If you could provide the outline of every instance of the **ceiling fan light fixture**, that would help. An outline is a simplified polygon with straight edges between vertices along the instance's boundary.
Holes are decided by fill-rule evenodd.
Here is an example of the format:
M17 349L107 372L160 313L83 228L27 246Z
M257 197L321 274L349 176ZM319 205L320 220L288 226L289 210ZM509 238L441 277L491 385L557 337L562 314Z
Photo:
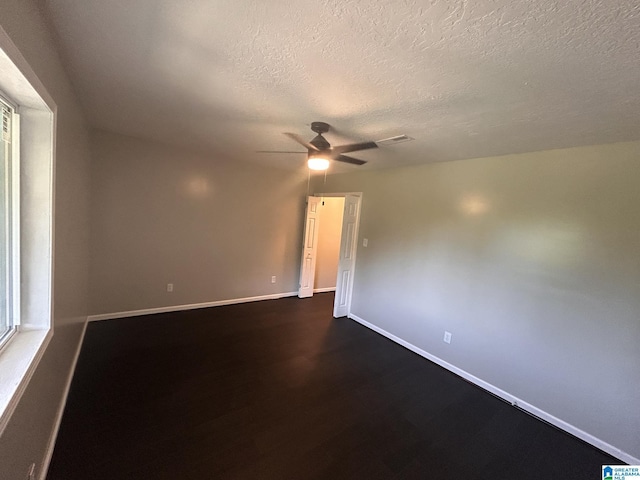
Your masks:
M329 124L322 122L312 122L311 126L311 130L318 134L310 142L295 133L288 132L284 132L285 135L307 149L308 159L308 168L311 170L326 171L330 165L330 161L339 162L357 166L366 164L367 161L351 157L343 154L347 153L378 148L377 142L371 141L367 141L336 146L332 147L329 143L322 135L330 130ZM304 153L302 152L278 151L259 151L259 153ZM410 138L405 136L401 136L390 139L396 142Z
M323 157L317 156L308 158L308 168L312 170L319 170L317 171L328 170L330 163L329 159Z

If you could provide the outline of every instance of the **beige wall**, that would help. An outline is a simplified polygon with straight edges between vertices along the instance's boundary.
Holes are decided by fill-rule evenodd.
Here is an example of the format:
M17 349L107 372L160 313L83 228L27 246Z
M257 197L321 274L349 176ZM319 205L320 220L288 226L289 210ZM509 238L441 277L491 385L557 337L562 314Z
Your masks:
M640 143L626 143L425 165L420 167L329 176L326 185L317 185L317 191L363 191L363 202L360 238L369 238L367 249L359 241L352 312L372 324L638 458L640 454L640 388ZM442 342L445 329L453 334L451 345Z
M298 290L299 262L307 180L306 170L286 171L224 161L146 141L104 132L95 132L92 136L93 166L92 211L91 314L101 314L293 292ZM175 285L172 293L167 292L167 283ZM270 283L273 275L277 278L276 284Z
M320 226L318 236L318 248L315 274L314 289L335 289L336 283L338 266L344 202L344 197L324 197L320 209Z
M54 298L54 335L33 377L0 440L0 479L25 479L30 464L35 461L39 475L53 429L56 414L61 405L62 397L88 308L88 230L89 160L88 137L85 122L76 98L62 66L52 38L35 2L30 0L5 0L0 3L0 25L10 37L57 105L57 123L55 203Z

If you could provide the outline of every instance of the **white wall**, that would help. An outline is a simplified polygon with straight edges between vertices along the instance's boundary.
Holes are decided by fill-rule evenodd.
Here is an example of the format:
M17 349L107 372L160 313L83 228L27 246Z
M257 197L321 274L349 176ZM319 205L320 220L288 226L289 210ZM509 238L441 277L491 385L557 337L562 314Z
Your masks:
M0 5L0 25L10 37L57 105L57 124L55 202L54 299L54 335L33 377L0 440L0 479L26 479L27 469L32 462L36 463L38 476L45 457L74 356L77 350L88 307L88 240L89 152L86 125L78 103L62 66L47 26L34 0L4 0Z
M283 293L297 292L307 175L305 169L290 171L229 162L147 141L96 130L92 135L93 162L92 211L91 313L100 314L210 302ZM167 292L167 283L175 285L172 293ZM270 283L273 275L277 278L276 284Z
M314 289L335 289L336 285L338 266L344 204L344 197L324 197L319 209L320 215L318 239L318 246L315 275L314 284Z
M368 248L359 247L351 313L633 456L640 458L640 261L640 143L617 144L478 159L383 171L328 176L327 185L316 186L323 191L363 191L363 202L360 238L368 238ZM454 334L450 346L442 340L445 329Z

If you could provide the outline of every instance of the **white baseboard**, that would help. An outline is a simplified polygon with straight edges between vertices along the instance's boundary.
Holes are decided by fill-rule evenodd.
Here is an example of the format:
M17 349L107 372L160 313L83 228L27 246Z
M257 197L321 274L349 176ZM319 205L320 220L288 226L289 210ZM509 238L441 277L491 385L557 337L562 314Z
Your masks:
M193 304L187 304L136 310L94 315L90 315L88 318L89 321L96 321L147 315L160 313L164 313L204 308L237 304L295 296L299 293L297 292L288 292L259 296L239 298Z
M317 288L313 290L313 293L317 293L334 292L336 291L336 286L332 287Z
M41 464L41 468L39 476L38 475L39 480L46 480L46 478L49 466L54 450L57 437L61 423L72 381L83 343L87 327L88 321L85 319L78 343L66 381L62 399L57 410L54 422L54 427L50 436L44 458Z
M368 322L354 314L349 313L348 317L423 357L497 396L543 420L606 452L631 465L640 465L640 459L635 457L600 439L548 413L469 373L449 363L434 355L429 353L377 326Z

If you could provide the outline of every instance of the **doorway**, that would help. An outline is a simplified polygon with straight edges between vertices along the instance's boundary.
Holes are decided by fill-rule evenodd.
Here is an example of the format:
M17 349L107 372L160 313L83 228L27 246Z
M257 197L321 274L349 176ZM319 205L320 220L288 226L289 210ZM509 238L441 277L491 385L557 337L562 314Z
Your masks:
M337 318L349 315L352 294L362 193L333 193L329 194L318 194L308 197L304 227L299 289L298 296L305 299L318 292L335 291L333 316Z
M342 225L344 205L345 201L344 197L323 197L319 208L320 212L320 219L318 237L318 248L315 272L314 277L314 293L330 292L336 290L339 261Z

